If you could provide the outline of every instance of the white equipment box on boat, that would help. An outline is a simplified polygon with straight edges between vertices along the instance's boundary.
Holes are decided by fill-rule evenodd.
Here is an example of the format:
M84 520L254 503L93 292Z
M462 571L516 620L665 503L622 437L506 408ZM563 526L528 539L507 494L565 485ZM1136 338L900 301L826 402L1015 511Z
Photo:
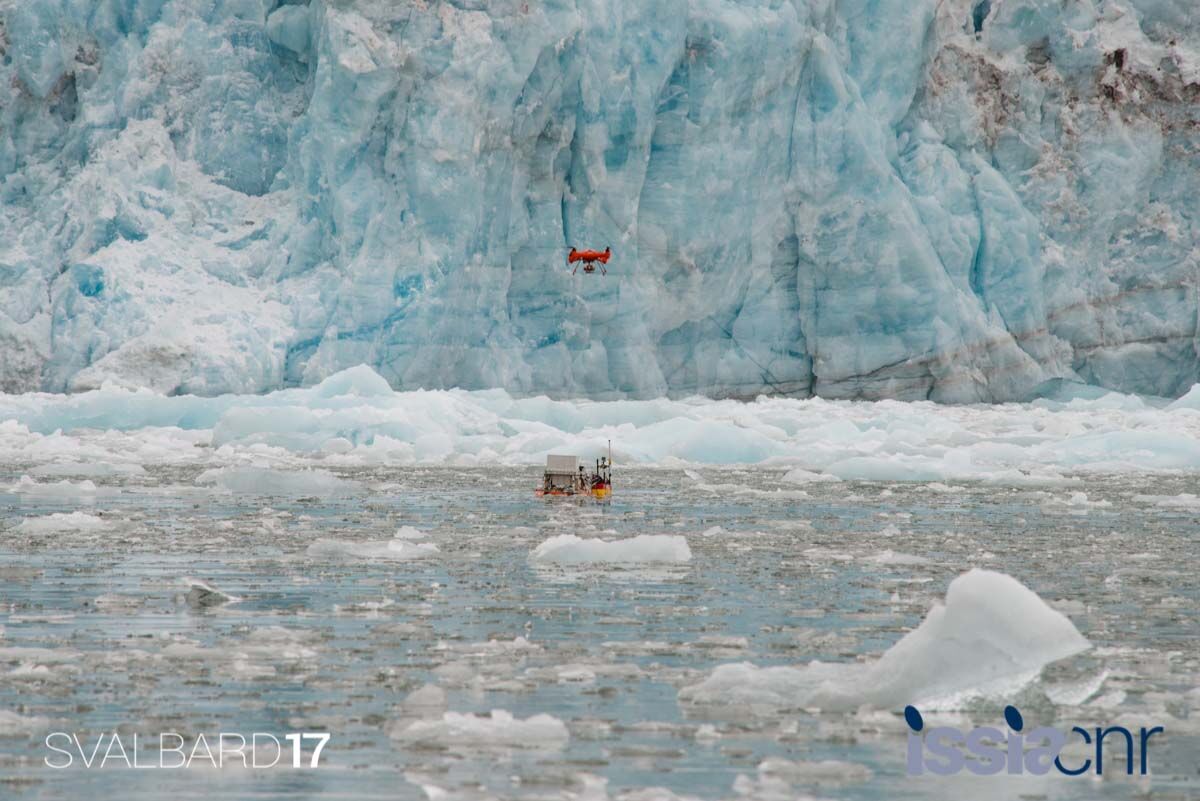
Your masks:
M554 475L570 475L574 476L578 471L579 465L578 457L573 455L547 455L546 468L545 472Z

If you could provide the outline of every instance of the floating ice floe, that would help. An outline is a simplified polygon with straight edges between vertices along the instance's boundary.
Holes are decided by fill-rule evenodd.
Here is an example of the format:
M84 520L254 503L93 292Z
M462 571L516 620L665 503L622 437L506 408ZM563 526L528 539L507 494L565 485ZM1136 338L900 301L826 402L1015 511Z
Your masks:
M896 552L889 549L870 556L864 557L864 561L875 564L882 565L905 566L925 565L930 563L929 559L920 556Z
M45 731L50 722L47 718L35 716L23 716L13 711L0 709L0 737L23 737Z
M319 559L405 560L420 559L434 556L441 551L433 542L414 542L404 539L395 539L384 541L364 541L360 542L321 538L309 545L306 552L309 557Z
M400 707L404 714L416 718L428 719L441 717L446 712L447 700L445 691L439 686L432 684L426 684L405 697Z
M77 477L98 478L136 476L144 475L146 471L140 464L131 463L88 462L67 461L37 466L30 470L31 475L39 477Z
M95 483L89 480L74 482L66 480L62 480L55 482L37 482L28 475L24 475L8 490L18 494L57 498L69 498L90 501L97 492L97 487Z
M734 793L740 798L755 801L803 801L812 797L795 792L797 787L836 786L866 782L873 776L873 772L865 766L854 763L832 760L812 762L794 762L779 758L768 758L759 764L756 776L739 775L733 785Z
M1074 492L1065 498L1054 497L1042 504L1042 510L1048 512L1064 512L1075 515L1085 515L1094 510L1107 509L1112 507L1112 502L1103 499L1091 500L1085 492Z
M697 483L694 488L713 494L729 496L740 496L762 498L773 500L801 500L809 498L809 494L803 490L791 489L763 489L740 484L728 483L715 484L705 483Z
M314 631L280 626L258 626L237 637L222 643L225 649L241 659L269 661L299 661L316 659L319 652L310 646L320 638L320 634Z
M546 714L540 714L524 719L515 718L509 711L494 710L488 715L480 715L446 712L438 719L416 720L398 727L390 733L393 738L413 746L449 750L494 750L498 749L547 750L559 750L569 741L569 731L561 720Z
M870 768L860 764L836 760L804 761L791 761L780 758L768 758L758 765L759 775L773 776L797 783L808 784L836 785L858 783L866 781L872 777L873 773Z
M113 524L97 516L80 512L56 513L43 516L27 518L15 527L16 532L29 535L41 535L72 532L82 532L91 533L108 531L113 528Z
M685 537L677 535L642 535L620 540L586 539L570 533L553 537L540 544L532 553L530 559L536 562L572 565L609 563L623 564L681 563L691 561L691 552Z
M145 603L146 599L141 596L127 595L111 593L105 593L93 599L92 606L99 611L115 614L127 614L139 608Z
M875 661L867 664L814 663L801 667L760 667L747 663L718 666L703 682L683 688L678 695L682 703L716 707L739 707L762 711L781 708L816 707L828 710L844 710L866 705L881 709L898 709L909 703L932 709L955 709L972 699L1015 693L1036 679L1045 665L1085 650L1091 646L1068 619L1011 576L975 568L952 581L943 604L935 604L919 627L907 634Z
M758 531L734 530L730 530L718 525L719 526L712 526L699 533L699 536L706 538L710 540L739 541L739 544L759 538L766 538L764 532ZM789 527L793 527L794 521L788 521Z
M177 637L163 647L158 655L166 659L194 665L205 664L217 675L227 675L243 680L269 679L277 676L282 668L292 677L316 668L319 655L316 644L323 636L318 632L275 626L263 626L235 632L208 646L191 639Z
M782 475L781 480L788 483L799 484L840 482L842 479L834 475L815 472L801 468L795 468Z
M197 484L212 484L230 492L263 495L289 495L326 496L352 493L361 487L359 482L338 477L324 470L310 469L295 471L250 467L243 468L223 467L203 471L196 479Z
M427 533L414 527L405 525L400 527L393 535L393 539L406 540L422 540L428 537Z
M1134 496L1134 500L1141 503L1157 506L1162 508L1200 512L1200 496L1190 493L1183 493L1175 496L1167 496L1139 494Z

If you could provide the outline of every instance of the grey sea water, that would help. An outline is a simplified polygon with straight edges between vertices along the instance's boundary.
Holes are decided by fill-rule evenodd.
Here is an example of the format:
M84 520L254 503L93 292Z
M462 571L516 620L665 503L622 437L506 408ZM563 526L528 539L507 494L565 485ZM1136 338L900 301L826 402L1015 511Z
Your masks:
M238 492L196 484L198 468L157 468L131 478L102 478L87 497L20 492L15 470L0 478L0 578L0 798L495 799L729 798L1200 798L1200 642L1196 630L1199 511L1154 500L1197 491L1195 478L1085 479L1068 486L1021 487L849 482L791 485L772 470L620 470L612 503L540 501L531 494L539 472L530 468L349 470L340 495ZM973 566L1009 573L1069 617L1094 648L1048 668L1041 680L1012 699L1031 720L1054 725L1164 725L1151 753L1148 778L1108 769L1104 777L907 777L904 772L905 726L900 710L702 709L679 703L678 689L702 681L717 664L746 661L759 666L871 661L919 623L954 578ZM158 761L148 742L160 734L330 732L319 768L216 769L200 761L185 770L134 770L111 758L106 767L49 769L45 736L54 731L74 733L89 752L101 735L119 732L127 749L139 733L142 764ZM529 553L547 538L569 532L593 538L672 533L687 537L693 558L676 565L572 568L532 564ZM536 728L495 729L483 739L404 736L418 715L444 721L440 704L425 710L404 700L428 683L442 688L448 712L554 717L568 737L539 740ZM402 525L438 551L395 560L355 544L388 542ZM1000 702L981 701L941 718L955 725L1003 725ZM100 518L75 530L24 524L40 516L74 511ZM197 578L241 600L207 605L184 578ZM1043 689L1052 684L1072 698L1055 704ZM343 543L311 549L319 538Z

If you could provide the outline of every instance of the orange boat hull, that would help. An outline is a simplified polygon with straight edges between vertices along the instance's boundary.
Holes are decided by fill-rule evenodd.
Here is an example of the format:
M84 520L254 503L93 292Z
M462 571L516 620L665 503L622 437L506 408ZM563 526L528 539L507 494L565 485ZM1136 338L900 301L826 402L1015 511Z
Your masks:
M535 497L591 497L597 500L605 500L610 498L612 493L611 487L606 486L578 491L570 490L555 490L547 491L543 489L539 489L535 490Z

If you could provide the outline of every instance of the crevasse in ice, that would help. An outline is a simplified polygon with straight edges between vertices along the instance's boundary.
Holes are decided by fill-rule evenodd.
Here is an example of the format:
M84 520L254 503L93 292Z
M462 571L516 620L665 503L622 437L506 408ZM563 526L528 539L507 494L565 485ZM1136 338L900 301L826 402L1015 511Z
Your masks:
M1179 396L1196 381L1200 84L1200 21L1190 0L762 0L407 2L365 0L0 0L0 391L81 390L109 381L178 394L245 393L312 383L363 362L396 389L504 387L513 393L600 398L775 393L955 401L1024 399L1050 379L1082 381L1129 392ZM562 259L568 246L614 248L609 276L570 276Z

